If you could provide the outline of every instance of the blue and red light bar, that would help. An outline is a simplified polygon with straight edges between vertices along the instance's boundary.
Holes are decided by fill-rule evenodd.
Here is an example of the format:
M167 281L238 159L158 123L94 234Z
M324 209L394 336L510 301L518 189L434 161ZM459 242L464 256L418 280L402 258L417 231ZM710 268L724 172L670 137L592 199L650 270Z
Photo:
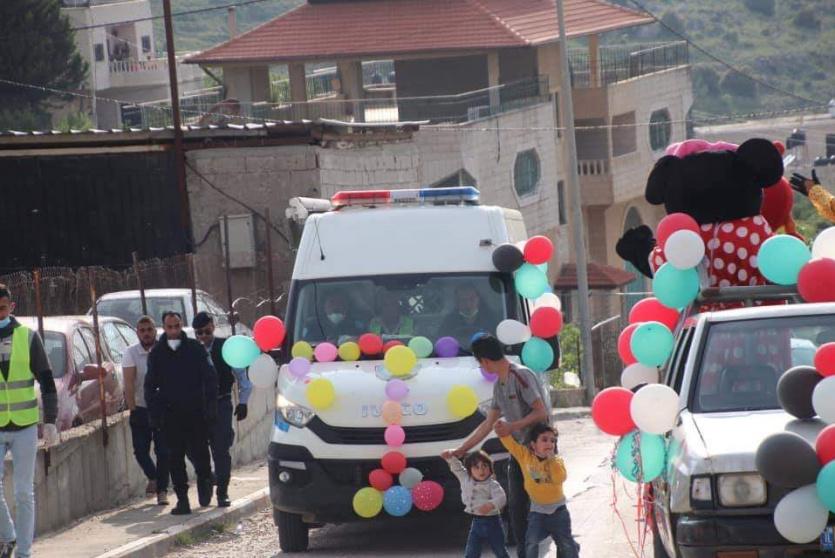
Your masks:
M430 188L418 189L349 191L338 191L331 199L331 203L334 208L350 206L362 206L395 204L448 203L478 203L480 193L475 187L465 187Z

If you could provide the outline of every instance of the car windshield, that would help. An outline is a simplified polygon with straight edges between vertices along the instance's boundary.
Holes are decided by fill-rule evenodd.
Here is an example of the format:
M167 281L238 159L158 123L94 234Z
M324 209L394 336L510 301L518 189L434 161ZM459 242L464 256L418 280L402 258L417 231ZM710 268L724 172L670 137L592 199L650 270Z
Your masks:
M791 367L811 364L816 348L823 343L835 341L835 316L797 316L792 317L721 322L710 326L699 368L693 403L693 411L706 412L770 409L780 409L776 391L777 380Z
M98 314L104 316L114 316L122 319L131 324L136 324L142 314L141 300L138 295L136 298L122 298L106 299L98 301ZM183 299L179 297L146 297L148 313L154 320L161 324L161 315L167 311L175 311L185 318L185 309Z
M509 286L510 276L494 273L479 274L407 275L302 282L297 285L291 314L293 318L292 341L304 340L312 344L327 341L339 344L368 332L379 334L385 341L397 339L406 343L414 336L424 336L433 341L445 336L455 337L466 352L472 336L480 331L494 332L498 323L508 317L517 317L519 313L518 302Z
M54 378L62 378L66 371L66 357L67 353L66 346L66 340L63 334L55 332L45 332L44 346L50 365L52 372Z

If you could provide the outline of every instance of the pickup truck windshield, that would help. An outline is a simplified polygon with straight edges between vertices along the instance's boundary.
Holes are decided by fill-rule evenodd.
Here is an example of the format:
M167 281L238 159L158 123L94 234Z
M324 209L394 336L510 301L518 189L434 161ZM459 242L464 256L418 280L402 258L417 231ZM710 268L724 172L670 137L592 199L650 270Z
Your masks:
M480 274L407 275L354 278L300 282L296 284L293 307L289 311L294 318L292 327L293 341L303 340L313 344L328 341L338 344L368 332L378 333L385 340L397 339L406 342L414 336L424 336L435 342L439 337L454 336L464 349L468 349L471 337L479 331L494 332L498 323L506 317L518 317L518 303L509 284L511 277L497 273L478 273Z
M747 320L715 323L710 326L700 362L693 405L694 412L707 412L770 409L780 408L776 392L777 382L781 375L791 367L811 364L810 359L818 346L824 343L835 341L835 316L797 316L781 318Z

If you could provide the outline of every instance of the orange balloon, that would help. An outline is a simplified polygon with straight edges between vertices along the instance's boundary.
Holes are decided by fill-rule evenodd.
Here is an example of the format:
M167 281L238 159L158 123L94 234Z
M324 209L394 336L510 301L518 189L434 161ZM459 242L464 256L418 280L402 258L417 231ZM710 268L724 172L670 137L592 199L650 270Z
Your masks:
M402 410L401 405L399 402L388 400L382 405L382 417L387 424L400 424L402 417Z

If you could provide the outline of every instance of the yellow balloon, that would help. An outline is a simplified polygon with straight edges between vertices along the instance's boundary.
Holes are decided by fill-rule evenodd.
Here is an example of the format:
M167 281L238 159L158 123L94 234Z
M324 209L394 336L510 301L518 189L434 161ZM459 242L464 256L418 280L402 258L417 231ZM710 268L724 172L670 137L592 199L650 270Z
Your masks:
M385 368L394 376L403 376L410 373L417 363L417 358L413 350L405 346L400 345L390 348L386 353L384 357Z
M298 341L291 347L291 355L294 357L298 357L307 358L308 360L312 360L314 352L313 348L308 342L304 341Z
M367 518L372 518L379 514L383 506L383 498L381 493L372 487L366 487L357 491L353 498L353 509L360 517Z
M341 360L346 361L357 361L360 357L361 351L359 345L354 342L350 341L344 343L339 346L338 351L339 356Z
M319 378L310 382L306 390L307 399L312 407L317 410L322 410L331 406L335 398L335 390L331 381L323 378Z
M464 418L471 416L477 410L478 404L478 399L476 393L471 387L464 385L455 385L450 390L447 397L447 404L450 411L455 417Z

